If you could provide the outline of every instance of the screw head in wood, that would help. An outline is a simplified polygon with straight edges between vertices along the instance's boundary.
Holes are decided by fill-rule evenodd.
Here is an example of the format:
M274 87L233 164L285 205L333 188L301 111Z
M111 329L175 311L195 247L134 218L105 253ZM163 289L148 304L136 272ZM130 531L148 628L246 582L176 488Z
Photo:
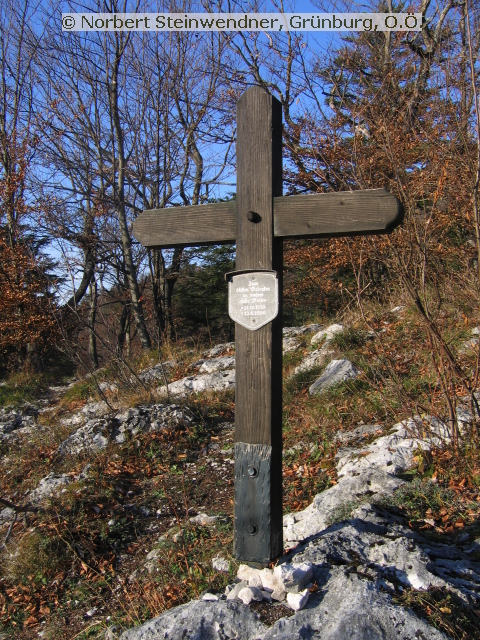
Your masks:
M256 534L258 530L257 526L253 525L248 525L247 530L250 535L254 535Z
M258 469L255 467L253 466L248 468L248 473L249 477L254 478L258 476Z

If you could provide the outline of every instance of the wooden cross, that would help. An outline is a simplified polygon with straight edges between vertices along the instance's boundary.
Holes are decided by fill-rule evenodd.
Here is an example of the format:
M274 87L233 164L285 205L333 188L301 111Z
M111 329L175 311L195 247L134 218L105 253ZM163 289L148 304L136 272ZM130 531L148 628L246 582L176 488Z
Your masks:
M236 323L235 447L235 506L234 541L235 555L239 560L265 564L283 553L282 481L282 302L283 238L294 238L349 236L388 233L401 223L403 216L402 206L395 196L382 189L282 197L282 105L265 90L255 86L247 90L237 102L237 182L236 201L170 209L144 211L134 222L134 236L145 246L153 248L197 246L236 242L236 267L239 272L250 276L249 284L266 272L276 272L279 293L275 318L257 329L246 322ZM258 306L239 305L239 309L250 309ZM236 291L247 291L249 287L236 287Z

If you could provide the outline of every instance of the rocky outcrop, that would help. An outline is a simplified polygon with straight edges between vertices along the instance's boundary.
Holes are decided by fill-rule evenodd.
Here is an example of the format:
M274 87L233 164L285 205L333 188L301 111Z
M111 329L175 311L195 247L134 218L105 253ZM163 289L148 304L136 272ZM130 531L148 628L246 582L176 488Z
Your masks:
M311 344L314 345L323 342L321 347L310 352L306 356L299 365L295 368L294 373L295 375L302 372L307 371L315 367L319 367L323 366L325 362L334 352L331 348L330 344L336 334L343 332L345 328L342 324L333 324L319 331L311 338Z
M309 371L315 367L319 367L323 366L327 358L333 355L334 351L328 348L328 342L323 347L310 352L302 361L299 365L295 367L294 373L295 375L305 371Z
M168 379L171 372L177 365L177 363L173 361L164 361L142 371L138 375L138 377L144 384L163 383Z
M326 328L321 330L314 335L311 340L312 345L316 344L322 341L329 342L338 334L343 332L345 329L344 325L338 324L332 324Z
M214 373L200 374L183 378L172 383L167 386L160 387L158 391L159 395L164 396L169 395L175 397L179 397L194 393L220 391L230 389L234 389L235 385L235 370L230 370L226 371L215 371Z
M345 432L341 431L337 432L335 438L335 442L345 445L358 445L367 440L383 435L384 431L383 425L376 424L372 425L361 425L351 430Z
M235 349L235 342L229 342L227 343L223 343L203 352L203 358L212 358L220 356L222 353Z
M175 608L137 628L126 631L121 635L121 640L157 640L161 638L171 640L208 640L225 640L229 639L242 640L251 640L263 637L266 628L257 618L256 614L250 609L238 601L213 601L197 600Z
M310 395L319 395L332 387L348 380L355 379L361 372L356 366L347 359L341 359L337 360L333 360L329 363L320 377L310 386L309 391Z
M433 628L411 611L394 605L390 594L348 567L325 564L317 569L315 575L319 591L310 595L306 607L291 617L282 618L269 628L260 622L253 610L238 599L197 600L173 609L137 628L122 633L121 640L157 640L161 639L179 640L302 640L306 638L322 640L416 640L444 640L448 637ZM291 594L291 605L302 598L305 594ZM247 590L245 586L240 592Z
M69 427L85 424L89 420L97 419L111 413L111 408L103 401L88 401L80 410L69 416L61 419L60 423L62 426Z
M294 336L290 337L283 338L282 346L283 353L291 353L296 351L304 344L302 340L297 337Z
M297 543L324 530L331 521L334 515L343 505L354 504L363 499L388 495L404 483L397 476L412 467L414 460L414 452L419 449L429 450L431 442L414 437L419 427L417 421L411 420L394 425L389 434L376 439L369 445L361 449L347 447L339 449L336 460L338 483L329 489L317 495L309 506L303 511L284 516L284 540L286 544ZM358 437L359 433L356 429L351 437Z
M295 550L295 561L309 562L316 567L328 565L351 565L358 575L370 579L379 588L391 593L400 592L407 586L422 591L432 587L444 587L457 594L468 605L476 605L480 598L480 563L468 552L468 545L463 548L429 541L410 529L406 520L392 514L381 507L367 503L352 511L350 518L332 526Z
M212 392L221 391L235 388L235 355L219 355L232 350L235 346L234 343L224 343L203 353L204 357L190 366L190 370L198 370L196 374L184 377L171 383L162 385L158 390L159 396L183 397L193 393ZM332 353L327 346L335 334L343 330L343 325L332 325L316 334L318 341L325 339L325 343L322 348L312 353L295 371L306 370L323 363L326 356ZM297 327L283 328L283 353L294 352L303 345L303 338L310 333L318 332L321 328L318 324Z
M40 410L35 405L26 404L22 407L17 409L4 408L0 409L0 442L8 442L14 440L23 435L28 436L36 426L36 420Z
M176 405L156 404L158 405L141 406L114 413L109 414L101 418L87 420L84 424L70 435L59 447L57 453L62 456L69 455L76 455L88 451L98 451L104 449L110 441L119 444L139 433L148 433L190 424L194 422L194 414L187 408Z
M283 327L283 336L284 338L296 336L303 336L320 330L322 325L316 324L310 324L308 325L304 325L297 327Z
M51 473L41 480L36 489L30 492L27 496L27 503L36 504L60 492L64 491L66 486L72 481L72 476L65 474L59 474Z
M297 546L285 556L274 569L257 569L242 564L238 570L237 582L227 587L224 594L206 594L204 598L167 612L142 626L124 633L120 640L153 640L159 638L201 640L222 640L244 638L251 640L289 639L350 640L376 639L387 640L438 640L448 638L409 610L395 604L394 597L406 588L426 590L431 587L444 588L457 595L468 606L478 607L480 600L480 564L478 557L480 542L467 540L454 546L432 542L410 528L405 518L384 507L390 495L405 482L397 476L410 468L419 449L425 450L445 437L441 423L423 418L399 423L388 432L379 425L361 425L351 432L338 434L337 439L347 446L339 450L336 460L338 483L317 496L307 510L284 516L284 539L286 546ZM295 612L293 616L282 618L269 628L260 623L247 603L263 602L263 606L275 606L275 602L288 606ZM430 430L430 440L418 436Z
M199 373L213 373L218 371L222 371L236 367L235 366L235 356L222 356L220 357L214 358L204 361L201 365L199 369Z

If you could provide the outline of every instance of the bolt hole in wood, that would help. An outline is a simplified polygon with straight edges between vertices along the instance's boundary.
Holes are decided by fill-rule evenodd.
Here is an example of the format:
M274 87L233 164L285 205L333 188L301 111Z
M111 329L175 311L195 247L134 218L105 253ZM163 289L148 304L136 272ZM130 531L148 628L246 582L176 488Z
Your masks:
M145 211L135 220L133 232L137 240L149 248L163 248L197 246L236 242L236 272L225 275L229 285L229 314L236 323L235 451L235 555L241 561L267 564L283 553L282 472L282 313L283 238L356 236L389 233L403 220L403 207L396 197L383 189L282 197L282 105L263 88L254 85L242 95L237 104L237 189L235 201L169 209Z
M256 223L260 222L262 219L262 217L257 213L253 211L248 211L247 215L247 219L251 222Z

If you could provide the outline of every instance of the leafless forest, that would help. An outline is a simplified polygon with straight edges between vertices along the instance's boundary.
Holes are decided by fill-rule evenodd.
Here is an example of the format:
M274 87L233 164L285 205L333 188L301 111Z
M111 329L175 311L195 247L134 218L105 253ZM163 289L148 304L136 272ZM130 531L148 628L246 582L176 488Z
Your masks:
M360 290L380 294L400 285L415 302L443 363L457 373L443 339L438 316L444 296L477 297L480 244L478 201L479 179L478 95L479 16L474 2L423 0L414 7L426 16L421 33L351 33L327 46L299 34L237 33L65 33L60 29L61 4L3 2L1 13L1 127L0 220L2 233L1 310L1 363L4 370L18 369L28 361L37 367L53 342L76 354L87 367L96 368L100 362L154 346L182 334L182 304L175 299L175 287L199 271L205 258L183 250L146 252L132 237L131 223L143 209L195 205L235 195L235 99L253 83L267 88L281 101L284 113L285 193L306 193L384 187L397 194L405 205L407 222L395 240L290 244L286 249L287 305L293 310L308 302L332 311L329 293L341 268L357 273L357 281L345 284L344 296L356 296ZM90 11L157 10L153 4L91 3ZM370 5L372 10L396 10L391 2ZM169 11L195 9L188 5L168 6ZM319 2L318 9L328 10L343 7ZM198 322L208 332L208 313ZM71 11L86 9L71 3Z

